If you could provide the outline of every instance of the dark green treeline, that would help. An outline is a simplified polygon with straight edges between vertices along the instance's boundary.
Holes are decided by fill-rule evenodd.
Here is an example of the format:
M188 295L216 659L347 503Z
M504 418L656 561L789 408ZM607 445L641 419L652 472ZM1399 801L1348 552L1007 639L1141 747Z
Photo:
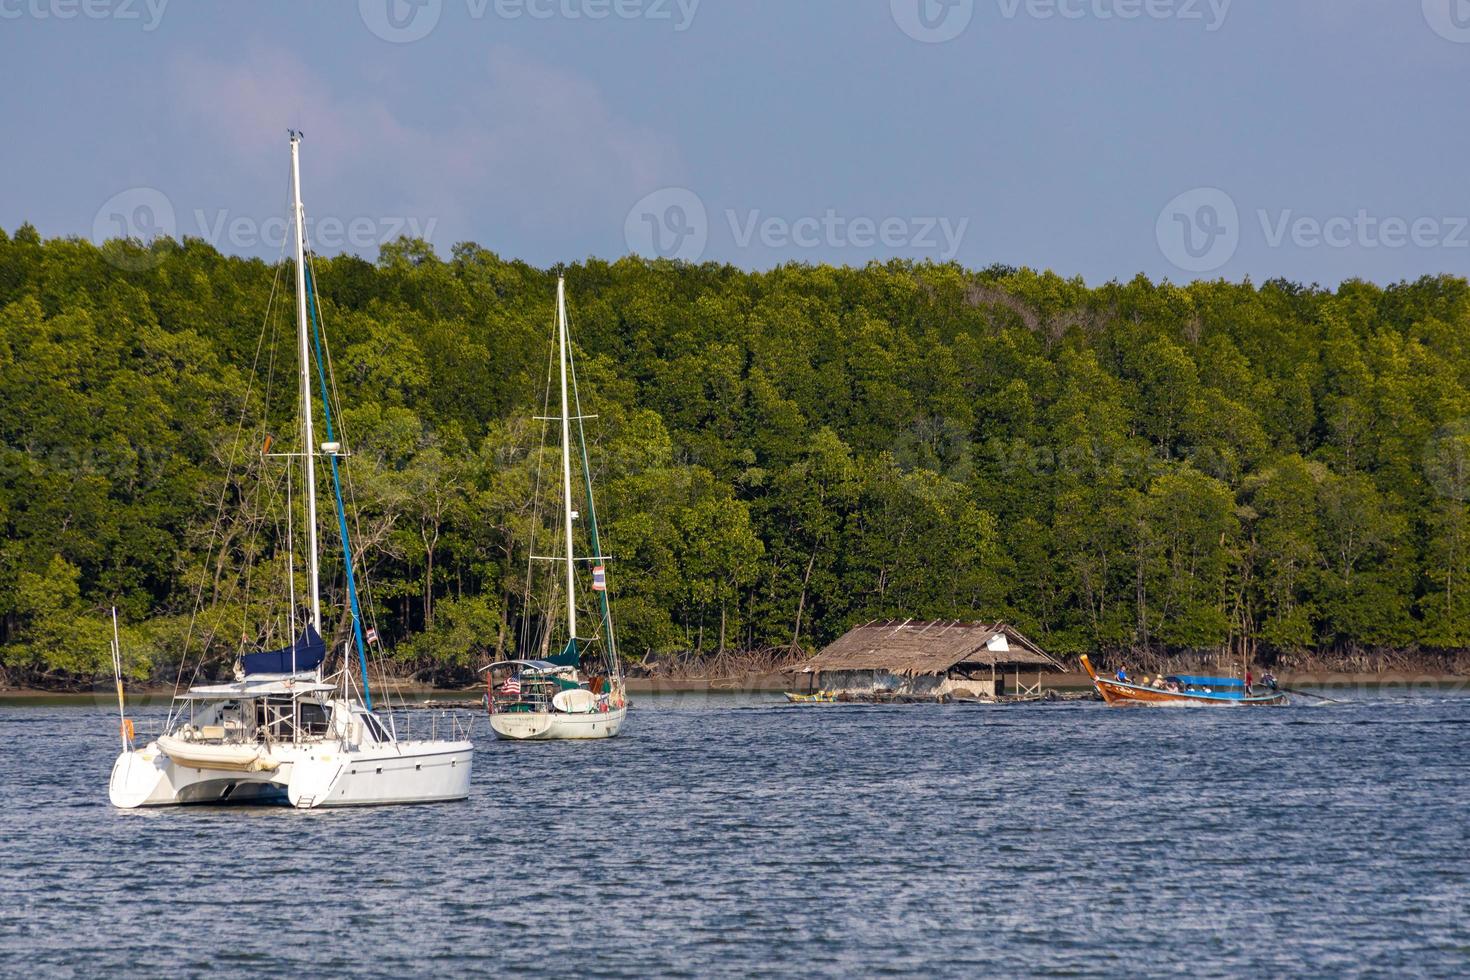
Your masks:
M624 654L820 645L853 623L884 616L1008 618L1058 654L1097 650L1315 652L1470 647L1470 285L1441 277L1386 288L1350 281L1335 291L1286 283L1110 283L1099 287L1029 270L888 263L859 269L790 266L764 272L628 260L567 269L585 412L601 416L589 433ZM284 632L283 480L259 455L264 433L289 444L295 363L289 275L260 261L226 257L200 241L138 245L40 239L29 226L0 238L0 657L12 679L60 679L107 670L107 607L119 606L130 673L173 678L201 586L204 611L192 633L214 665ZM443 260L421 242L400 241L371 263L349 256L315 261L351 463L361 552L381 633L404 668L445 674L514 648L529 529L555 276L464 244Z

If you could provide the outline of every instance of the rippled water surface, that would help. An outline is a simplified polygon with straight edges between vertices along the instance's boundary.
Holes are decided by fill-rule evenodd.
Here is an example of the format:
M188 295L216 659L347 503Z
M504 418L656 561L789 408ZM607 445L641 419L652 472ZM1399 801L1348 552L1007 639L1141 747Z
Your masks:
M308 974L325 976L490 973L559 975L940 973L1463 974L1470 968L1469 698L1451 694L1359 695L1347 706L1252 710L1109 709L1090 703L1025 706L786 706L769 698L639 699L623 737L610 742L521 745L494 742L479 718L472 799L462 804L338 811L196 808L117 812L105 800L116 722L99 706L0 705L5 751L0 754L0 962L48 974L105 975Z

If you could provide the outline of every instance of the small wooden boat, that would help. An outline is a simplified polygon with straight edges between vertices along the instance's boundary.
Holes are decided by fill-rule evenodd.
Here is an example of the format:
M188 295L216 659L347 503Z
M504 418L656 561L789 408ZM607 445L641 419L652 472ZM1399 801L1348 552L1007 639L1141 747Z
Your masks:
M1289 703L1286 693L1273 689L1260 693L1248 689L1241 679L1186 675L1176 675L1157 678L1153 683L1139 683L1135 681L1100 677L1087 656L1083 654L1081 661L1100 696L1110 705L1163 705L1196 704L1216 706L1281 706Z
M835 703L837 699L834 693L826 690L807 694L801 694L793 692L786 692L785 695L788 701L794 703L812 704L819 703Z

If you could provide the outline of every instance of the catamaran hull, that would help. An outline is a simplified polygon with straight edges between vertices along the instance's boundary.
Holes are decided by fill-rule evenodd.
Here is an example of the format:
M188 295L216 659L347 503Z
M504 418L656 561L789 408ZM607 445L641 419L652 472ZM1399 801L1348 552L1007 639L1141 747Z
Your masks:
M465 742L402 742L346 752L320 747L275 751L276 769L265 771L206 768L177 762L154 743L140 750L122 752L113 766L108 795L114 806L124 809L191 804L274 803L306 808L423 803L459 800L468 797L472 766L472 744Z
M603 712L573 713L551 712L511 712L495 713L490 716L491 726L498 739L517 741L540 740L582 740L611 738L619 733L626 716L626 707Z
M292 768L289 764L267 771L252 772L221 769L201 769L179 764L158 749L156 743L143 749L121 753L114 763L109 784L109 799L115 807L127 809L149 806L178 805L197 803L286 803L286 787Z

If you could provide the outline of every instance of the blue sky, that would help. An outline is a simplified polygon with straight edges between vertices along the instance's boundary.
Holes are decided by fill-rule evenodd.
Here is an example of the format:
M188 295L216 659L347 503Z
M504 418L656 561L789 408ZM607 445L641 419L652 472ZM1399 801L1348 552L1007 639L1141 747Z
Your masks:
M761 268L788 261L861 263L892 257L1032 265L1086 278L1284 277L1329 285L1354 276L1385 282L1437 272L1470 273L1470 124L1470 0L348 0L212 4L165 0L0 0L0 54L11 82L1 90L0 228L31 221L46 235L199 234L229 253L277 255L286 189L288 126L302 129L305 199L319 249L375 255L378 241L404 231L427 236L442 254L464 239L537 264L653 251Z

